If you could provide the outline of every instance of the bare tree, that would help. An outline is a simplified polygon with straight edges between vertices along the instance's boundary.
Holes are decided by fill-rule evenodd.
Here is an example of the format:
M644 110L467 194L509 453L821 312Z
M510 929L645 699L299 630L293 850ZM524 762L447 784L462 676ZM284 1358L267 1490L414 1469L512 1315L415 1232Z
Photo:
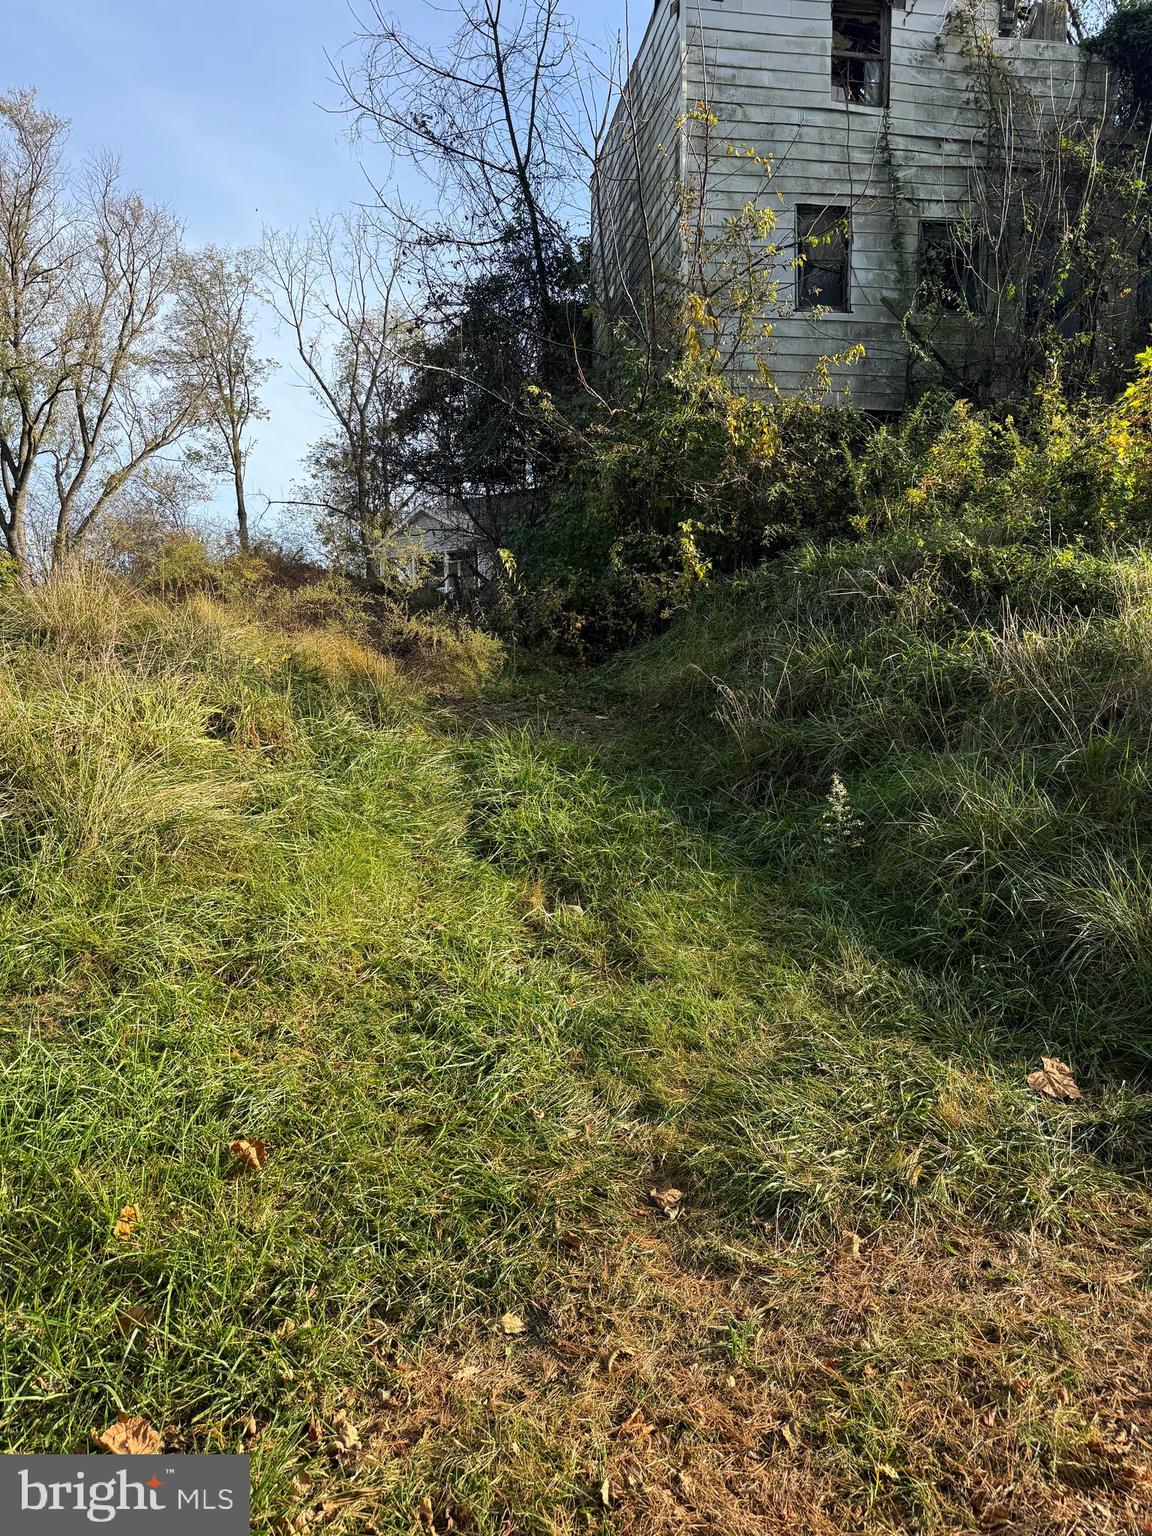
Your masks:
M77 260L77 244L65 214L60 180L65 121L38 109L30 92L0 98L0 220L2 270L0 274L0 477L4 504L0 518L6 546L23 579L27 572L27 513L38 458L52 433L80 346L73 338L75 323L67 293Z
M38 107L31 91L0 97L0 487L3 493L0 521L6 548L26 582L38 567L58 565L85 536L139 470L196 426L200 393L168 367L165 326L175 281L180 229L172 215L121 189L118 163L106 157L81 178L73 178L63 158L68 124Z
M343 519L351 525L364 577L374 587L382 584L381 551L405 496L397 476L382 467L382 442L388 438L401 393L406 347L414 329L399 284L404 252L366 214L352 219L316 221L306 234L266 234L265 258L273 307L291 334L308 389L333 420L334 438L326 439L322 449L329 462L340 467L325 483L340 486L340 496L319 500L314 509L329 518Z
M258 356L252 326L253 311L259 298L260 252L249 250L229 251L210 246L182 258L175 340L179 360L186 365L204 398L207 424L218 453L209 457L209 467L232 477L240 549L247 551L250 543L244 473L252 445L249 434L252 423L267 416L259 401L259 391L274 365Z
M460 27L443 47L420 45L377 0L372 0L358 36L360 63L339 70L348 108L362 131L375 135L387 148L417 165L438 189L439 219L421 226L425 242L480 257L498 248L510 229L525 227L531 252L538 325L543 333L564 346L564 307L555 300L556 247L564 241L566 199L578 178L572 107L577 78L572 34L556 0L462 0Z

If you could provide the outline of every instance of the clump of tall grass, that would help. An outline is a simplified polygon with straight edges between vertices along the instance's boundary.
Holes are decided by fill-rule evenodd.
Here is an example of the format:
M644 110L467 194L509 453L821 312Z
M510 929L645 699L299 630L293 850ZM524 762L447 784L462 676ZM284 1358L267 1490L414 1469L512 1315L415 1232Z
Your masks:
M1142 997L1152 962L1144 846L1152 833L1152 557L1142 548L1089 552L1074 546L1007 545L986 524L960 522L878 534L853 545L805 548L778 566L720 591L647 649L608 670L613 685L680 717L699 745L699 775L767 812L769 858L775 848L799 883L895 956L929 962L944 974L963 973L993 1009L1061 1044L1134 1069L1152 1056ZM851 861L824 866L830 783L841 783L861 824Z

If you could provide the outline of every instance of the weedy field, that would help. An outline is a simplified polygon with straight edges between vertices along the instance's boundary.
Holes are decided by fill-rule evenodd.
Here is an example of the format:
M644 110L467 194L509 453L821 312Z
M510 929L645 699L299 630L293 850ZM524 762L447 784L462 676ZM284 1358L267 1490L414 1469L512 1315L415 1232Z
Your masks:
M1152 897L1140 840L1149 809L1152 583L1139 558L1006 569L942 545L801 554L783 571L725 590L642 650L582 679L509 669L484 637L412 631L394 660L355 635L198 596L160 602L83 575L0 597L0 966L3 1448L44 1451L112 1445L252 1453L257 1531L549 1533L1152 1532L1152 1429L1147 979Z

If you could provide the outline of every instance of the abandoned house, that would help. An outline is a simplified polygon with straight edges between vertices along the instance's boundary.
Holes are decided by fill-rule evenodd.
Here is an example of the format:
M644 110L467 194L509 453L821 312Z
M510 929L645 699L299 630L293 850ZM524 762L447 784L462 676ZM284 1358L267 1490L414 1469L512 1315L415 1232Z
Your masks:
M387 555L398 577L411 586L419 586L457 606L470 606L480 588L491 579L495 564L494 545L464 498L445 496L413 508L400 519L389 544Z
M1101 69L1069 36L1065 0L1046 0L1020 11L1012 0L888 0L657 0L599 155L593 189L595 262L608 317L657 329L671 293L691 287L690 265L742 207L770 209L771 223L753 232L772 253L772 295L764 307L771 336L757 336L774 386L793 394L821 380L821 392L879 413L903 409L926 360L943 360L959 334L946 313L970 300L978 274L970 232L973 192L999 138L1023 144L1030 133L1076 121L1107 89ZM931 332L916 346L908 323L915 290L928 276L943 299ZM992 68L1026 89L992 102L985 77ZM734 348L730 366L752 370L755 346Z

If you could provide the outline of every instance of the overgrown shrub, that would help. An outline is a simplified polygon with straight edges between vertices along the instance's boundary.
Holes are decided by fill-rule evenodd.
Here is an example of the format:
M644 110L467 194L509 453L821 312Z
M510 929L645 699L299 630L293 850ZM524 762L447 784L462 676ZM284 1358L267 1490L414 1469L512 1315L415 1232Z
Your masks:
M1102 58L1125 85L1129 99L1128 105L1130 112L1147 114L1152 106L1152 5L1131 1L1120 5L1108 18L1102 29L1088 44L1089 49Z
M890 531L909 552L921 541L947 566L950 530L964 530L954 551L959 581L995 586L1005 559L1017 584L1032 563L1036 581L1080 583L1090 567L1080 557L1152 530L1152 355L1150 350L1139 357L1133 381L1115 402L1066 399L1056 372L1013 414L996 415L943 394L931 394L896 423L880 423L850 408L737 394L722 378L685 367L673 371L633 409L603 413L567 444L573 456L544 525L515 534L516 580L503 590L503 626L520 637L587 661L661 629L710 578L749 569L800 543ZM1062 547L1075 552L1074 569L1048 557Z

